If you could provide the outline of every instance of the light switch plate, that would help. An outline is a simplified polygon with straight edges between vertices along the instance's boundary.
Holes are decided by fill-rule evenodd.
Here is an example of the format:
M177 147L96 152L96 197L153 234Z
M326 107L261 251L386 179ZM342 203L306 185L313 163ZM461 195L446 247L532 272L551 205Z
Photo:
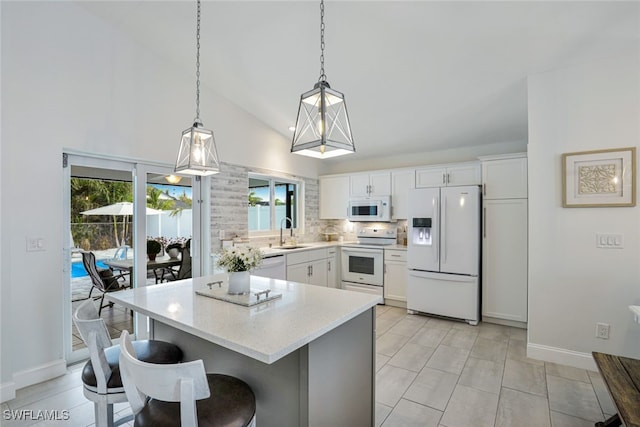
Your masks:
M28 252L39 251L44 251L45 249L45 243L44 238L40 237L27 237L26 240L26 251Z
M623 234L600 233L596 233L596 247L600 248L613 249L624 249L624 243Z

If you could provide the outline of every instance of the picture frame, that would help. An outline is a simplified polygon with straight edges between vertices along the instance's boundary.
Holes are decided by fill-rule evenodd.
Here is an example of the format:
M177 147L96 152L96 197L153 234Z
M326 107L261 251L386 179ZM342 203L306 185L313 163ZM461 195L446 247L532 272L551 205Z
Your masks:
M626 147L628 148L608 149L580 152L566 153L562 154L563 178L563 207L632 207L636 205L636 173L635 169L636 153L636 147Z

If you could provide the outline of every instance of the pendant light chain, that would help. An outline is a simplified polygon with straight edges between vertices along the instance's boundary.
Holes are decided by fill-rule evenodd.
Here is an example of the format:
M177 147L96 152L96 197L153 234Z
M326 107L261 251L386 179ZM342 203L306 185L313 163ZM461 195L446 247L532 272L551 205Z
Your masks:
M215 139L212 131L204 128L200 116L200 53L201 19L201 0L197 0L196 53L196 108L195 117L192 126L182 132L181 140L175 167L174 171L182 175L194 175L198 179L203 176L209 176L220 172L220 163L217 151Z
M324 20L324 0L321 0L320 6L321 16L320 35L321 43L320 41L321 53L320 57L321 65L319 81L326 82L326 77L324 69L324 51L325 47L324 36L325 27Z
M200 117L200 110L199 106L200 98L200 28L201 8L201 4L199 0L197 2L197 23L196 38L197 42L196 65L196 115L195 122L201 124Z

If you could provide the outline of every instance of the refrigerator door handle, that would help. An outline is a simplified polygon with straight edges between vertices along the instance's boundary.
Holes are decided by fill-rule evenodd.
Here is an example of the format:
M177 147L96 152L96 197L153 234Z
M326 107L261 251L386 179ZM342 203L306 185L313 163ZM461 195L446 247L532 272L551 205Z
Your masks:
M435 226L438 233L434 236L435 232L434 234L432 230L432 237L437 237L434 241L435 250L433 251L434 255L434 262L439 265L440 250L440 246L439 241L440 237L439 214L438 198L434 196L433 201L434 208L433 213L434 211Z
M486 220L487 210L485 206L483 209L483 238L486 238Z
M446 219L447 217L446 213L447 199L445 194L442 198L442 203L441 212L442 216L441 221L440 237L442 253L441 258L441 264L446 263L447 253L446 243L447 229Z

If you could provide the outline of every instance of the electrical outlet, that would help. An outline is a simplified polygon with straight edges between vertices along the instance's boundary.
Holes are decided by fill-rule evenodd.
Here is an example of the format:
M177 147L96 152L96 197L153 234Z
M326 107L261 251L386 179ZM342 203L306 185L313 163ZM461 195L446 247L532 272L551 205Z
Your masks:
M596 338L605 339L609 339L609 334L610 326L609 324L601 323L597 323L596 326Z

